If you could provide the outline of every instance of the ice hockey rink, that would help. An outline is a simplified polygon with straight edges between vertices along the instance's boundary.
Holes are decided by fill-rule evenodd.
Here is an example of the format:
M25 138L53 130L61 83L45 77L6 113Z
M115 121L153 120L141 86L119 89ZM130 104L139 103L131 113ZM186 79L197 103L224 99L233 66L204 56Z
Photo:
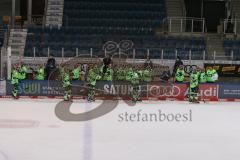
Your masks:
M234 102L210 102L198 104L191 104L187 102L169 101L144 101L134 106L127 105L124 101L120 101L117 107L112 111L96 119L88 121L64 121L59 119L55 114L55 106L62 100L48 99L35 99L37 100L25 99L14 100L8 99L0 99L0 160L161 160L237 160L240 156L239 148L240 144L240 103ZM71 107L71 113L83 113L93 109L103 102L97 101L94 103L86 103L85 100L75 100ZM168 115L169 120L161 121L155 117L149 118L151 114L160 114ZM178 117L174 120L170 119L172 114Z

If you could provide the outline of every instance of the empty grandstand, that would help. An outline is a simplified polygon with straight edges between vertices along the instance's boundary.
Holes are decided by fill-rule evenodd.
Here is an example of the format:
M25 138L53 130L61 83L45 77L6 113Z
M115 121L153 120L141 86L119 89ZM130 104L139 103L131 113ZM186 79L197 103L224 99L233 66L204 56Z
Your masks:
M47 56L51 52L58 56L62 56L63 49L64 47L64 55L68 57L76 56L76 49L80 53L90 52L89 51L91 47L94 55L104 56L103 45L110 40L118 43L123 40L128 40L132 41L136 50L136 58L144 58L147 54L147 49L149 49L150 54L148 55L152 58L161 58L163 53L163 57L169 59L175 59L177 51L183 58L189 59L189 52L190 50L195 53L193 59L202 58L205 47L205 42L204 38L180 36L176 37L168 36L160 36L155 33L163 27L162 21L167 17L166 12L165 0L157 1L156 0L148 1L144 0L140 1L127 1L121 0L112 2L112 1L105 0L100 2L98 1L65 0L64 4L63 27L59 28L54 26L45 28L39 27L29 27L25 52L25 56ZM32 50L34 46L36 50Z

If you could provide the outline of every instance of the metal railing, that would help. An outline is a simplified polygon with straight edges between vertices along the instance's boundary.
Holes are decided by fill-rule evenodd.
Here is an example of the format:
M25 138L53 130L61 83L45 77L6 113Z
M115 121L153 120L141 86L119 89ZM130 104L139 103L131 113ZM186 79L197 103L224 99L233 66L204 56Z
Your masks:
M224 34L228 34L228 33L232 34L236 34L235 35L240 33L240 19L224 19L223 26L223 30Z
M198 32L204 33L205 31L205 19L203 18L185 17L168 17L163 20L163 25L164 31L171 32L181 32L179 33L185 32L189 32L193 33L195 32L200 33Z
M32 58L36 59L39 57L49 57L50 54L54 54L54 56L64 59L64 58L68 58L77 57L80 55L86 55L90 58L97 57L102 58L106 56L107 55L114 55L114 58L127 58L146 59L146 58L162 60L167 60L176 59L178 56L182 58L180 59L187 60L203 60L201 61L209 60L218 61L216 60L236 61L237 54L232 51L229 55L224 53L218 53L217 51L213 51L213 53L208 53L204 50L190 49L173 49L151 48L134 48L126 50L118 49L113 52L110 52L101 48L88 48L90 49L82 48L75 48L70 50L63 47L58 50L54 49L50 47L44 49L39 52L37 48L33 47L31 51L31 54L28 54L27 57L34 57Z

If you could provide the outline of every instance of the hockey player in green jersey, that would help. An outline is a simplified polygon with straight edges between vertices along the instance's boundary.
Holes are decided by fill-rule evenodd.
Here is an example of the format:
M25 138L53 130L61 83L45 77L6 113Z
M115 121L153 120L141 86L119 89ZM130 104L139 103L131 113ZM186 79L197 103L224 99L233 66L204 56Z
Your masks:
M199 82L199 78L198 74L196 70L193 70L193 71L190 76L190 80L189 95L189 102L195 103L199 103L198 98Z
M74 66L74 68L71 73L72 75L72 80L79 80L80 74L81 74L81 70L80 65L79 67L76 63Z
M132 102L137 103L135 102L140 101L140 85L139 87L140 83L140 78L138 73L136 69L134 68L131 73L131 82L133 90L132 91Z
M217 81L218 79L218 74L216 70L214 68L210 67L207 69L206 77L207 75L207 82L209 83L213 83Z
M150 67L147 67L143 72L143 81L148 83L152 81L152 71Z
M199 82L202 83L206 83L207 81L206 72L205 74L205 69L201 69L201 71L199 77Z
M137 72L139 77L139 81L142 81L143 79L143 73L144 71L139 68L141 67L137 67Z
M111 66L111 64L107 65L108 66L104 65L102 66L100 71L102 76L101 75L102 79L102 80L107 81L112 81L113 79L113 70Z
M118 67L120 68L117 68L116 74L117 80L121 81L125 80L126 75L125 74L125 69L122 67Z
M63 68L61 71L62 82L64 90L64 101L70 101L71 99L71 84L70 80L69 73L68 69L64 69L66 70L65 72Z
M45 78L45 70L42 64L41 66L39 66L35 71L34 69L35 75L35 79L38 80L44 80Z
M176 72L175 78L176 80L176 82L183 82L185 77L185 72L183 66L184 65L180 65Z
M15 67L14 67L12 71L11 78L11 84L13 85L12 94L13 98L17 99L18 97L18 93L19 81L21 78L21 76L19 72L19 68Z
M26 65L22 64L20 67L19 72L20 76L20 80L25 80L26 78L26 76L28 69Z
M200 67L198 67L196 68L196 72L198 76L199 77L200 77L201 71L202 71Z
M89 71L88 72L87 78L88 88L88 94L87 98L88 102L93 102L94 100L95 92L95 88L97 80L100 80L101 79L100 72L96 64L94 67L90 67Z
M131 67L127 68L126 69L126 79L125 77L126 81L127 81L131 82L132 78L133 71Z

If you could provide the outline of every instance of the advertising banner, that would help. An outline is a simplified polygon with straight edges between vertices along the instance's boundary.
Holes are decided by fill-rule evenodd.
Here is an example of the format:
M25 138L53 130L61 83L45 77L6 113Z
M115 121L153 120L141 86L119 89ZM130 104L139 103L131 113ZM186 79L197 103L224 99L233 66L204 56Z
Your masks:
M63 96L64 92L64 88L62 86L62 82L60 81L44 81L30 80L26 80L19 83L18 92L20 96ZM104 81L97 81L95 89L96 96L111 97L128 97L130 96L133 89L131 84L127 82L116 81L112 82ZM71 89L73 97L74 96L87 96L88 89L88 85L82 81L73 81L71 82L72 86ZM141 92L142 96L146 95L147 88L146 85L142 84L143 85L139 85L139 91ZM10 81L7 81L7 95L11 95L13 86L11 85Z
M218 84L211 84L205 83L207 84L200 84L199 87L199 94L200 98L206 100L217 101L218 99L218 93L219 89L218 88Z
M103 91L103 95L122 96L127 96L131 94L132 90L132 85L130 83L126 82L122 81L124 82L118 81L111 82L105 81L98 81L97 84L96 88Z
M189 84L187 83L178 83L171 85L166 86L155 83L156 84L149 84L148 87L148 97L151 98L151 97L154 98L164 99L171 98L181 100L183 100L188 97L189 88ZM216 84L201 84L199 87L199 95L201 99L212 100L217 100L218 98L218 85Z
M175 99L182 100L188 97L189 85L188 83L176 83L176 84L157 82L152 83L139 85L139 92L143 98L155 98L162 99L171 98ZM30 80L26 80L19 83L18 92L20 96L63 96L64 92L61 81L39 81L35 80L31 81ZM116 82L98 81L95 88L96 96L101 97L107 97L114 98L118 97L125 98L130 98L133 88L131 84L127 82L115 81ZM201 84L199 88L199 95L202 99L213 100L217 100L218 96L218 84ZM71 89L73 96L87 96L88 90L88 86L82 81L71 81L72 86ZM9 80L6 85L4 82L0 83L0 88L1 94L7 93L7 95L11 95L12 91L12 86ZM225 89L225 93L227 93L226 89L222 87L221 90ZM236 86L231 87L236 89ZM224 97L221 93L220 96Z
M222 99L240 99L240 85L238 84L223 84L225 85L221 84L223 85L219 85L219 98Z
M130 82L120 81L115 81L111 82L107 81L98 81L96 87L96 96L110 98L118 98L120 97L124 99L128 99L131 98L131 93L133 89L133 87ZM138 87L139 92L141 97L146 97L147 95L147 84L141 83Z
M148 98L156 98L160 99L173 98L177 99L182 100L187 96L188 92L188 85L185 83L180 84L165 85L162 83L153 83L148 85Z
M64 90L62 86L62 82L60 81L47 81L29 80L24 80L19 83L18 92L19 95L22 96L61 96L64 94ZM81 92L81 86L83 86L83 82L81 81L74 81L76 82L72 82L72 89L73 95L78 94L77 92ZM13 86L11 85L10 81L7 81L7 88L6 86L7 95L11 95Z

